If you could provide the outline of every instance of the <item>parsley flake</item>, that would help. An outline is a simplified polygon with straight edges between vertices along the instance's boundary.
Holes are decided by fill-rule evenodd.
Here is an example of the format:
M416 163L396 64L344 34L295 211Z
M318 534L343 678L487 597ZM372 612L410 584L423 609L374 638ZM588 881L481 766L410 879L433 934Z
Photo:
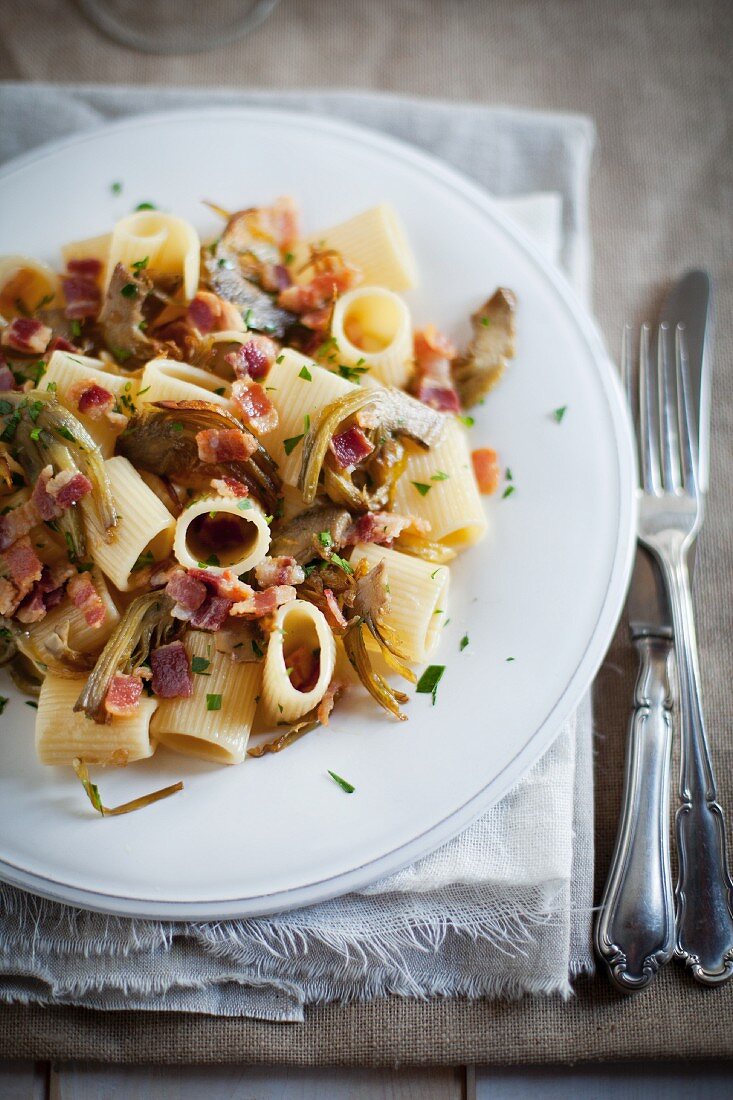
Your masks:
M569 406L565 405L555 409L552 414L554 418L557 423L561 423L563 420Z
M304 365L301 369L299 373L298 377L309 382L312 381L312 376L307 366Z
M33 709L38 709L38 703L35 701L30 700L26 700L25 705Z
M328 774L343 791L348 794L354 793L355 787L349 782L332 771L328 769Z
M277 357L275 361L278 365L282 363L283 362L285 358L284 354L281 354L281 355Z
M463 651L469 644L469 638L467 634L461 638L459 645L459 651Z
M209 676L211 673L207 671L209 669L211 661L206 658L198 656L193 656L191 663L192 672L196 674Z
M242 511L251 509L252 505L251 501L247 498L243 498L237 503L237 508Z
M443 481L448 480L450 475L443 471L438 470L435 474L431 475L431 481L439 482Z
M469 415L458 415L457 419L467 427L469 428L473 426L475 422L474 418Z
M435 705L437 689L439 683L445 671L445 666L439 665L430 665L425 669L417 683L416 689L416 693L431 694L433 703Z
M481 318L481 322L482 326L487 327L489 327L491 323L491 318L487 316L485 316Z
M414 486L421 496L425 497L432 487L431 485L414 481L410 483Z
M148 266L149 260L149 256L145 256L143 259L133 262L131 266L134 271L138 274L142 271Z
M120 292L123 297L130 299L137 297L138 291L138 287L133 283L128 283L121 288Z
M219 711L221 708L222 698L222 694L207 694L206 699L206 703L207 711Z
M138 557L131 569L131 574L142 570L152 565L154 561L153 553L149 551L146 551Z
M116 196L120 195L123 189L123 184L118 181L114 181L110 186L111 193Z
M283 444L285 454L289 456L302 441L306 433L302 433L294 437L291 437L284 439Z
M516 490L514 485L508 485L504 490L502 494L502 499L505 499L511 496Z
M157 209L156 205L150 202L140 202L135 208L136 212L148 210L153 210Z
M368 372L370 368L357 365L351 366L343 364L339 364L338 369L339 375L345 379L356 384L360 384L360 376Z

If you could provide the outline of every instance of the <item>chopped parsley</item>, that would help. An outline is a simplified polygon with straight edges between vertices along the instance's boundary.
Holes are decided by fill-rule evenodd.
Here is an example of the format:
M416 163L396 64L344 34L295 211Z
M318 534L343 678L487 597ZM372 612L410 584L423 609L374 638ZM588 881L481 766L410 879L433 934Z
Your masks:
M117 346L111 346L110 350L112 354L118 362L123 363L132 357L132 352L125 348Z
M513 474L511 469L507 468L505 472L505 479L510 482L513 481Z
M237 503L237 508L242 511L251 509L252 505L251 501L247 498L243 498Z
M5 707L9 700L7 697L0 696L0 715L4 712Z
M491 319L487 316L483 316L481 319L481 324L485 327L489 327L491 323Z
M461 639L459 645L459 651L463 651L469 644L469 638L466 633Z
M443 471L438 470L435 474L431 475L431 481L439 482L449 479L449 474Z
M431 485L414 481L410 483L414 486L421 496L425 497L432 487Z
M138 397L148 392L151 387L149 386L148 386L138 391Z
M149 261L149 256L145 256L143 259L133 262L131 266L134 271L138 274L144 270L148 265Z
M284 265L291 265L295 258L294 252L288 251L284 257Z
M506 486L502 494L502 499L505 499L511 496L516 490L515 486L510 484L511 485Z
M206 706L208 711L217 711L221 709L222 698L222 694L207 694L206 699Z
M557 423L561 423L563 420L569 406L565 405L555 409L552 414L554 418Z
M310 430L310 418L309 414L305 414L304 419L304 432L294 437L284 439L283 445L286 455L290 455L298 445L301 443L305 436Z
M324 530L319 533L318 538L321 545L325 547L329 547L332 546L333 542L330 532Z
M280 364L284 361L285 357L283 353L275 359L276 364Z
M81 334L81 324L79 320L72 320L70 324L70 328L71 334L75 337L79 337Z
M176 422L171 422L170 426L170 430L178 434L182 433L184 429L184 426L182 422Z
M339 375L345 379L356 384L360 384L360 376L368 372L370 368L361 366L351 366L343 364L339 364L338 369Z
M157 209L156 205L150 202L140 202L135 208L136 212L148 210L153 210Z
M430 665L425 669L417 683L416 690L417 693L431 694L434 706L436 699L437 687L445 671L445 666L439 665Z
M252 650L255 656L259 659L264 658L264 651L256 639L252 639L251 644Z
M123 189L123 184L118 181L114 181L110 186L111 193L116 196L120 195Z
M41 434L41 428L33 428L30 434L30 438L35 441L39 441Z
M515 658L512 656L506 658L506 662L511 662L515 661Z
M434 570L431 574L431 580L434 580L437 574L440 570L440 569L444 567L440 566Z
M138 293L138 287L133 283L127 283L121 288L120 292L123 297L130 299L137 297Z
M225 393L226 388L224 387L218 387L213 391L216 395L223 396Z
M473 426L475 422L474 418L469 415L458 415L457 419L467 427L469 428Z
M38 709L38 704L36 701L26 700L25 705L33 709Z
M307 366L304 365L301 369L299 373L298 377L305 380L309 382L312 381L312 376Z
M210 660L206 658L198 656L193 656L191 663L192 672L196 674L208 676L212 674L208 670L210 666Z
M332 771L328 769L328 774L343 791L348 794L354 793L355 787L349 782Z
M245 325L249 328L253 318L253 310L250 308L248 308L243 318Z
M338 566L347 574L352 574L353 570L349 562L337 554L333 553L330 557L329 561Z
M220 560L217 555L212 553L205 561L198 561L198 569L205 569L210 566L219 567L220 565Z
M75 438L71 431L63 425L57 428L57 433L63 438L67 440L72 442L76 442Z

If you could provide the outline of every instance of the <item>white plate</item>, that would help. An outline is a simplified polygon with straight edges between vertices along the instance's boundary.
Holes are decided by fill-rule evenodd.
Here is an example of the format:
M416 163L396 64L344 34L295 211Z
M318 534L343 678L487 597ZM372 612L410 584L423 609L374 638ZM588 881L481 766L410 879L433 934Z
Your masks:
M152 917L205 919L257 914L314 902L365 885L444 843L505 793L540 756L586 691L609 643L624 597L633 546L633 457L620 389L594 326L565 283L482 191L438 162L381 135L319 118L257 109L215 109L132 119L40 149L8 166L0 176L0 252L25 252L56 262L62 242L100 233L144 199L190 218L203 233L214 232L218 223L199 200L209 198L232 210L290 192L302 202L306 228L314 230L386 198L400 211L416 254L423 285L408 296L418 325L433 320L460 341L468 334L467 316L499 283L515 289L519 300L519 353L504 382L477 413L472 446L493 445L514 475L515 495L487 500L491 535L454 565L450 618L434 661L447 666L434 706L425 694L410 700L408 723L396 724L365 698L339 707L330 727L314 732L283 753L227 770L160 750L152 760L121 771L96 772L109 805L183 777L185 792L136 814L114 819L96 818L70 771L40 767L33 752L33 713L9 687L0 740L0 877L41 894L94 909ZM357 793L347 797L327 776L328 768L352 781ZM564 404L569 410L559 425L551 411ZM109 186L118 179L125 187L117 198ZM464 633L471 643L458 652Z

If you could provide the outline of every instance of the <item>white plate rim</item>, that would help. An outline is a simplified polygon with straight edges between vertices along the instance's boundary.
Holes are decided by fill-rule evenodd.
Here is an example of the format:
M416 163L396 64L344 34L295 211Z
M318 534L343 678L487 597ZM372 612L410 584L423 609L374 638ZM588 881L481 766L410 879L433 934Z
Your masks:
M536 730L499 773L463 805L409 841L357 867L305 885L246 898L179 902L114 894L71 886L0 859L0 880L50 899L96 911L140 918L170 920L215 920L258 916L311 905L362 888L405 867L450 840L507 793L548 748L592 684L612 638L622 610L631 573L636 542L636 466L631 425L618 375L606 350L598 328L562 272L548 261L521 227L503 212L487 192L452 167L406 142L362 126L317 114L268 107L216 106L133 115L43 144L0 166L0 182L49 155L93 141L102 135L174 121L195 122L213 118L283 122L331 133L410 163L457 193L497 225L530 260L554 292L588 348L606 403L616 446L619 509L615 550L601 609L587 647L565 687Z

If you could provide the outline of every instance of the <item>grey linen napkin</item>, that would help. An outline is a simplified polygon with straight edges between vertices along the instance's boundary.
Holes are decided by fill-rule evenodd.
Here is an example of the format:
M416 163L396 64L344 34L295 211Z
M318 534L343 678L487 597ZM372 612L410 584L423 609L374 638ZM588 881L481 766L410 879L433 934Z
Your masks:
M58 904L0 885L0 1000L72 1004L93 1008L176 1010L297 1022L306 1003L374 997L388 993L405 995L517 996L527 992L570 993L570 977L593 968L590 938L593 869L592 720L589 700L585 700L545 755L515 789L462 834L430 856L359 893L300 910L257 919L211 923L176 923L109 917ZM499 197L556 191L563 199L560 263L582 297L587 297L589 266L587 189L594 128L585 118L355 93L286 93L0 84L0 162L50 139L94 127L107 120L147 111L216 104L277 106L342 117L410 141L449 162Z

